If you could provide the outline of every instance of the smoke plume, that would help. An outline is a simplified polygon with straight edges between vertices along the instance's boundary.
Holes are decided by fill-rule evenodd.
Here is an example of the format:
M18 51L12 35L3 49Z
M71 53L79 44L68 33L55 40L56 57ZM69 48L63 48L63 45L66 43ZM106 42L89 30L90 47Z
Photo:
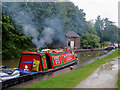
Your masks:
M37 48L45 47L46 45L54 43L55 44L56 42L63 45L64 43L65 45L65 38L64 33L62 29L62 23L60 19L58 17L52 16L45 19L44 24L47 26L43 28L42 32L39 32L37 26L34 25L34 23L33 18L35 17L34 14L29 14L31 13L20 5L20 1L19 3L11 2L13 3L6 3L4 4L8 6L9 7L5 9L5 12L12 17L13 22L14 20L15 25L21 27L22 29L22 31L26 37L31 38L33 39L31 41L36 45L36 49Z

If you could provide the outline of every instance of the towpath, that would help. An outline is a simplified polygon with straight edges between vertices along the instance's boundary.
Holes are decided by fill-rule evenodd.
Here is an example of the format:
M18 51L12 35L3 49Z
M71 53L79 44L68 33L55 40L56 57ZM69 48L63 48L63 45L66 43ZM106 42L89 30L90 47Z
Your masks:
M116 58L105 64L104 64L101 66L95 71L94 72L93 74L78 84L75 88L116 88L116 84L118 76L117 77L118 73L118 61L120 60L120 56L117 58Z

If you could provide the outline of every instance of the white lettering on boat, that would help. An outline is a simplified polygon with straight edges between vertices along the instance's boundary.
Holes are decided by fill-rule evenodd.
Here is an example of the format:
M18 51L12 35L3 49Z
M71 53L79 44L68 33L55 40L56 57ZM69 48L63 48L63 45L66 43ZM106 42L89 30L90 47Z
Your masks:
M60 64L60 62L59 58L60 60L59 56L55 56L53 57L54 59L56 64Z
M67 61L67 62L71 60L72 60L73 56L73 53L69 53L62 55Z

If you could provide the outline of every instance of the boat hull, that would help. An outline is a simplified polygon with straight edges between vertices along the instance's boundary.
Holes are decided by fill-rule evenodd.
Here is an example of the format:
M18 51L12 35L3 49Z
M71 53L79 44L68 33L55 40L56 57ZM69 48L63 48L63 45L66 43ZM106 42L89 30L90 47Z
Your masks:
M62 67L52 70L45 72L38 72L29 74L25 74L16 78L15 78L8 80L2 82L2 89L5 89L12 86L19 84L24 82L29 81L36 78L41 78L46 75L48 75L52 72L55 72L61 70L65 68L67 68L71 66L77 65L77 64L76 60L75 62L71 63L70 64L63 67Z
M48 53L50 52L42 53L32 53L26 52L28 53L23 53L22 56L20 63L19 68L20 73L30 74L40 72L46 72L60 68L68 65L72 63L77 62L75 55L75 53L71 50L62 52L55 53L57 52Z

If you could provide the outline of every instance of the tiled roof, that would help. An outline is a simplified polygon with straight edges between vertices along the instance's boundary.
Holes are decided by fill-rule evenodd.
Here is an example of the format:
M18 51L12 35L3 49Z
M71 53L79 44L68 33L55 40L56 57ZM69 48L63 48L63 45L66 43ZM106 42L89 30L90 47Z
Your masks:
M66 36L69 37L76 37L80 38L80 36L76 33L74 31L70 31L66 33Z

